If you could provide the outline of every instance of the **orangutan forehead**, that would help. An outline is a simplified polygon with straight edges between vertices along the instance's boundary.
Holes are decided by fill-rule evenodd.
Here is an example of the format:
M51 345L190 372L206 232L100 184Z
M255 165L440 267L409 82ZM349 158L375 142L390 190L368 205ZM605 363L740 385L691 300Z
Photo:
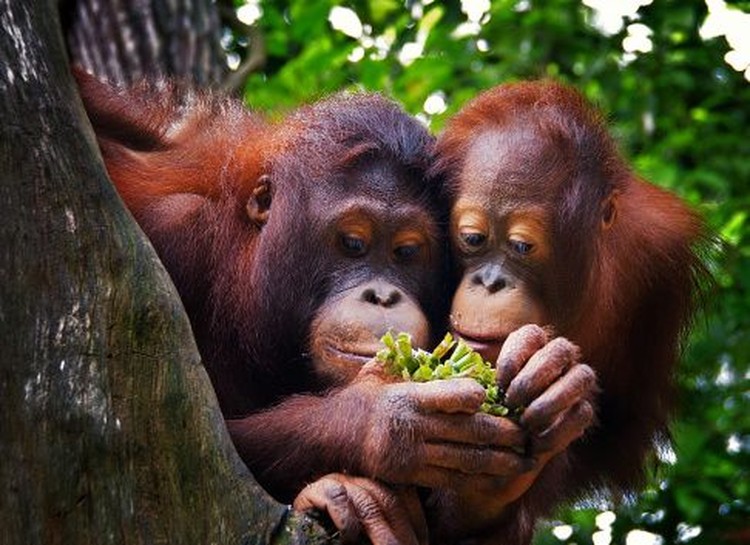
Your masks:
M481 186L489 198L498 199L524 200L527 196L538 202L540 189L544 187L547 191L562 179L569 166L565 151L554 145L534 127L516 125L509 129L497 127L487 129L475 137L468 148L462 174L463 183L470 183L475 186Z

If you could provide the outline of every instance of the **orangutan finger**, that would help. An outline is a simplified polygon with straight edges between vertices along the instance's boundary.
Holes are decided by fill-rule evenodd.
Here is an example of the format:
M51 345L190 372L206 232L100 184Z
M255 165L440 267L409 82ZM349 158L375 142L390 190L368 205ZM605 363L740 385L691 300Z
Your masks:
M544 329L534 324L527 324L509 334L502 347L496 363L497 373L497 384L501 389L506 390L512 380L526 363L532 355L542 348L547 341L547 335Z
M306 486L295 499L293 505L294 509L301 512L313 510L317 510L327 514L340 533L343 542L355 542L363 530L355 507L350 499L346 486L333 475L328 475Z
M527 433L515 422L508 418L494 416L483 413L479 413L471 415L460 414L438 415L428 415L418 418L415 426L420 432L425 441L435 443L452 443L459 445L478 447L486 446L494 448L504 448L523 452L527 439Z
M585 400L573 406L565 413L555 423L540 434L534 437L531 442L531 454L536 455L547 453L555 454L564 450L574 441L584 434L587 429L595 422L595 414L593 408L589 402Z
M559 414L576 404L585 397L592 398L596 391L596 375L592 368L584 364L574 366L554 383L542 394L531 402L522 414L520 420L522 424L533 430L543 430L552 424Z
M558 337L549 342L532 356L528 362L511 382L506 392L506 404L511 407L524 407L528 405L541 394L569 368L579 357L579 351L576 345L564 338Z

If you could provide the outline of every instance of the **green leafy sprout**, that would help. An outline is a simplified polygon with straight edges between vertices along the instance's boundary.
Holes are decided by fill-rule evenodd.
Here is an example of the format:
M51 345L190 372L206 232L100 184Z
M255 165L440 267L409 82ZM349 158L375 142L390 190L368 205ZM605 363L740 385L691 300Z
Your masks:
M485 399L479 411L498 416L517 416L516 411L510 409L504 403L504 392L496 385L494 368L460 338L455 340L449 332L432 352L413 347L411 337L408 333L401 332L394 336L390 330L380 339L384 346L376 355L377 359L383 363L387 372L408 381L423 382L464 377L473 379L485 389L486 395Z

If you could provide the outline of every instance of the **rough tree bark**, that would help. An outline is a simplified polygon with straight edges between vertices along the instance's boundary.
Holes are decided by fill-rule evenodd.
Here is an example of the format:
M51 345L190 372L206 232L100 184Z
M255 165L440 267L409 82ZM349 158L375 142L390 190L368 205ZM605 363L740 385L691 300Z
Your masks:
M322 541L320 534L310 534L309 520L298 521L259 488L239 460L227 436L214 394L201 364L184 311L167 276L146 239L132 221L109 182L69 71L55 0L0 0L0 351L0 539L5 545L62 544L224 544Z
M227 74L226 60L220 44L221 28L216 3L209 0L183 0L179 2L160 0L64 0L59 7L71 58L91 73L114 82L131 83L146 76L167 75L190 81L200 85L218 85Z

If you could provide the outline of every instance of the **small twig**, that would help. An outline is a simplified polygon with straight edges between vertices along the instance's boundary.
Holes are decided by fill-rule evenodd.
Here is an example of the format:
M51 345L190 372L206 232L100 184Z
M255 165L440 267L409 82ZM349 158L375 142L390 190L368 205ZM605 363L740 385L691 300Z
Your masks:
M229 73L220 87L222 91L232 94L238 94L241 90L249 74L265 65L266 59L266 53L265 42L262 34L258 28L251 26L245 24L237 18L234 10L222 5L220 8L220 15L227 25L231 26L235 32L245 35L248 39L248 44L247 48L249 53L244 61L239 65L237 69Z
M237 69L231 72L227 77L221 87L222 91L234 94L240 92L249 74L266 64L266 54L265 43L262 34L258 29L252 27L248 27L248 47L250 53Z

